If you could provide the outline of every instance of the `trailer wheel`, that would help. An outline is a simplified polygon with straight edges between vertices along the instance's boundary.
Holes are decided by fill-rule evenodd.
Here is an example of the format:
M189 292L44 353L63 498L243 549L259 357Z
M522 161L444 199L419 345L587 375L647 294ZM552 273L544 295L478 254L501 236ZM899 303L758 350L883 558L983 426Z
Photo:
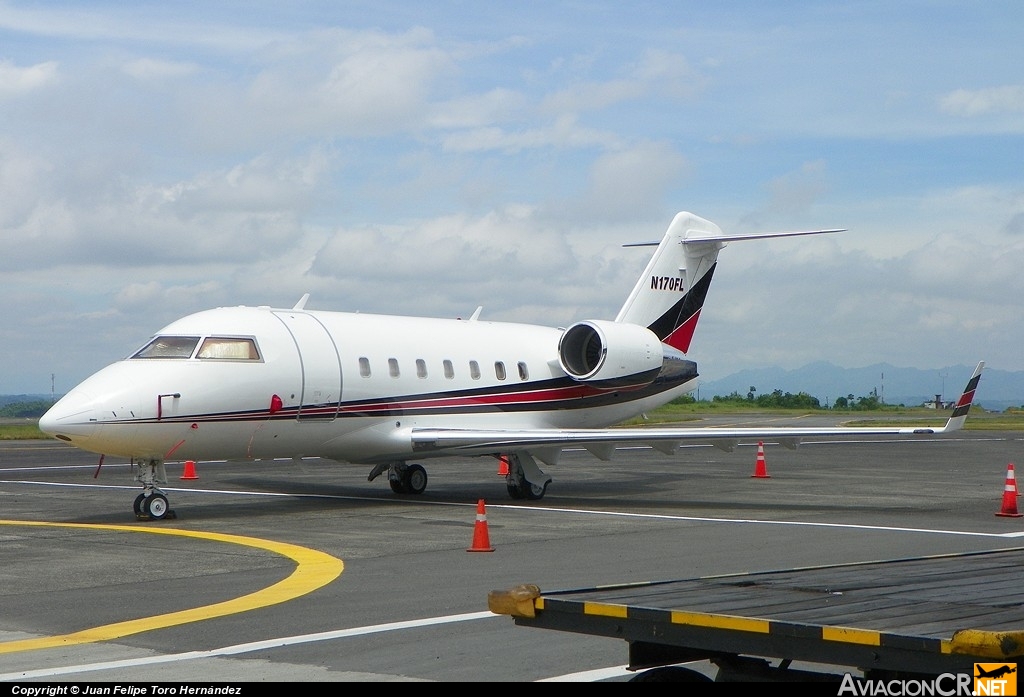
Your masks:
M628 682L685 682L689 683L698 682L713 682L713 679L704 674L692 669L676 666L664 666L646 670L638 673L631 678Z

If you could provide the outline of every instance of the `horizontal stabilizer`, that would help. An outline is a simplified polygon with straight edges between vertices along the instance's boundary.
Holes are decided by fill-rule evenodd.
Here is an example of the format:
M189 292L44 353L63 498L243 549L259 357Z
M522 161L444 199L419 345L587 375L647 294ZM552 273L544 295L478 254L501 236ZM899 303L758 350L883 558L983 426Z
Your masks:
M683 240L683 244L697 244L710 241L723 242L763 239L796 236L827 234L842 232L847 231L844 229L825 229L823 230L799 231L792 231L768 233L742 234L726 234L712 235L690 234Z

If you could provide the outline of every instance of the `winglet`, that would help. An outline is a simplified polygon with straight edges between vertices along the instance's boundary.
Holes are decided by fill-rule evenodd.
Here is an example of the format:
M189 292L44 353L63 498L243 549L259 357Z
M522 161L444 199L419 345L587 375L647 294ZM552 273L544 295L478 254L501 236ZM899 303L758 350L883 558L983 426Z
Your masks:
M294 310L303 310L310 296L310 293L305 293L296 304L291 308Z
M956 404L950 417L946 425L940 432L948 432L958 430L962 428L965 422L977 388L984 365L984 361L980 361Z

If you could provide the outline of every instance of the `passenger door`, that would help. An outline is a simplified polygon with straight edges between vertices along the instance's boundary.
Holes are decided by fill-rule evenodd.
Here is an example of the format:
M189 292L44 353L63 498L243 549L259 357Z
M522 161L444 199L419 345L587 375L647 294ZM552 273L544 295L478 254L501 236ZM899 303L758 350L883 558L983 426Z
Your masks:
M302 391L298 420L333 420L337 415L340 401L342 380L339 354L333 339L324 326L312 315L297 311L275 311L275 315L282 321L291 334L299 354L302 373Z

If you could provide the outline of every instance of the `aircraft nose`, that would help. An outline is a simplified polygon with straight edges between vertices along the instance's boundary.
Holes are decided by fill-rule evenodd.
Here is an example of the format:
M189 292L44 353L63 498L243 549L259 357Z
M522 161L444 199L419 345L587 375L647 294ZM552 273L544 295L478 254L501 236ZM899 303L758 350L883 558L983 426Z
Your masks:
M40 418L38 426L41 431L61 440L70 441L77 438L86 438L92 435L96 428L97 422L93 413L94 399L91 395L81 390L74 390L60 399Z

